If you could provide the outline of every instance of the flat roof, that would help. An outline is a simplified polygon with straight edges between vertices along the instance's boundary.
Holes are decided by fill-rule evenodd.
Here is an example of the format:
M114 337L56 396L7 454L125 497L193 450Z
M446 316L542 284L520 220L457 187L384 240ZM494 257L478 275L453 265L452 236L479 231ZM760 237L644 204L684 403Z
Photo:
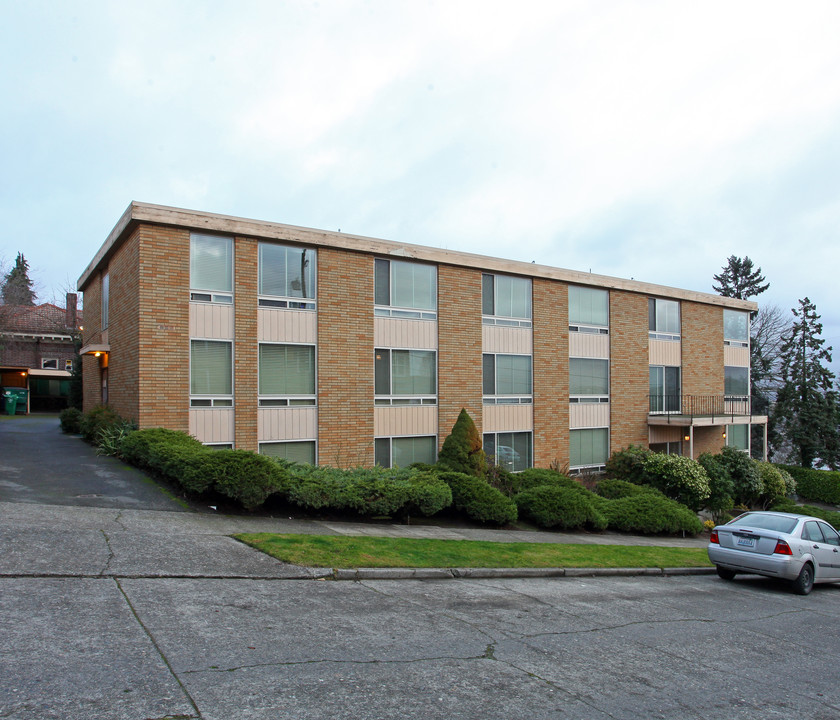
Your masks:
M745 311L758 310L757 303L708 293L687 290L661 285L571 270L544 265L367 237L339 232L320 230L270 222L138 202L134 201L129 206L78 280L77 289L81 292L96 272L119 247L131 229L138 223L145 223L176 227L193 231L218 233L270 240L279 240L316 246L335 248L376 255L410 259L439 264L467 267L479 270L557 280L569 283L625 291L715 305Z

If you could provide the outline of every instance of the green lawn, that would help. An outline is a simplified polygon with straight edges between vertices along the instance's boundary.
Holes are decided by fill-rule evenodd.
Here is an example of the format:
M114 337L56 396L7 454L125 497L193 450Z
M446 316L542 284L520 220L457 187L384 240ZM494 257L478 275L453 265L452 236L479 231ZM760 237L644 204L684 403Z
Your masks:
M411 539L361 536L336 536L254 533L234 535L237 539L286 563L303 566L333 568L386 567L390 568L409 567L423 568L470 567L540 568L550 567L623 568L711 567L705 549L649 546L597 545L538 543L502 543L460 540Z

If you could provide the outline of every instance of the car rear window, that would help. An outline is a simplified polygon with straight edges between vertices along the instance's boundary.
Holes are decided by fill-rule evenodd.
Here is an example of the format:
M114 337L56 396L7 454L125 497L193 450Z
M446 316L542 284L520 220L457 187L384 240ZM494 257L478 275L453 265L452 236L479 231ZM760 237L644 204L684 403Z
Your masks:
M786 533L790 533L797 524L798 519L781 516L755 513L747 513L727 524L729 526L745 526L769 530Z

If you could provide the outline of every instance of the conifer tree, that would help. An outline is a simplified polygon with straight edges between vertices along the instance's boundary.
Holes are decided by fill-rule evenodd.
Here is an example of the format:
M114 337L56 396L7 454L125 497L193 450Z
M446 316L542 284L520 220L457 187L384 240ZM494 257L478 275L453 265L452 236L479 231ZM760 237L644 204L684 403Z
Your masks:
M19 251L13 268L5 276L0 293L4 304L11 305L22 305L31 306L35 304L36 295L32 288L32 282L29 276L29 266L23 255Z
M747 255L742 259L733 255L728 258L727 265L723 267L721 273L713 276L714 280L719 284L713 286L714 291L725 297L744 299L759 295L769 288L769 283L764 283L765 278L761 273L761 268L753 269L753 262Z
M462 408L449 436L445 439L438 458L438 463L442 468L452 471L482 477L486 476L487 466L486 458L482 445L482 440L472 419L466 410Z

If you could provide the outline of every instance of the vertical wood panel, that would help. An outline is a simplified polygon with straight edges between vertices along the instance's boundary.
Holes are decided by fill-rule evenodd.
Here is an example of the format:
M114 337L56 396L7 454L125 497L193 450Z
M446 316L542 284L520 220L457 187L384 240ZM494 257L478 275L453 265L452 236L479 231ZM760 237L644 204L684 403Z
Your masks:
M569 357L605 359L609 359L609 335L573 332L569 332Z
M376 407L374 413L374 432L376 436L436 435L438 430L438 414L436 406L409 406L407 407Z
M570 428L574 429L579 428L586 428L605 427L610 425L610 412L608 403L571 403L569 406L570 424Z
M669 341L649 339L649 365L681 366L681 342L677 341Z
M483 352L492 353L523 354L531 355L533 351L533 332L531 328L522 328L487 325L482 325L482 338Z
M374 317L374 342L376 347L390 348L427 349L437 349L437 341L438 329L436 321L396 318Z
M724 365L734 367L750 367L750 357L749 348L724 346Z
M483 410L484 424L484 432L532 431L534 426L533 421L533 405L485 405Z
M235 413L233 408L194 408L189 410L189 433L204 443L230 443L234 442Z
M217 305L197 303L190 303L189 310L189 329L190 337L196 338L217 339L229 340L234 338L234 310L232 306L226 305Z
M259 408L258 413L258 434L259 442L310 439L317 439L317 407L282 407L280 408Z
M271 308L258 308L258 340L262 342L282 342L316 344L317 340L317 316L316 312Z

